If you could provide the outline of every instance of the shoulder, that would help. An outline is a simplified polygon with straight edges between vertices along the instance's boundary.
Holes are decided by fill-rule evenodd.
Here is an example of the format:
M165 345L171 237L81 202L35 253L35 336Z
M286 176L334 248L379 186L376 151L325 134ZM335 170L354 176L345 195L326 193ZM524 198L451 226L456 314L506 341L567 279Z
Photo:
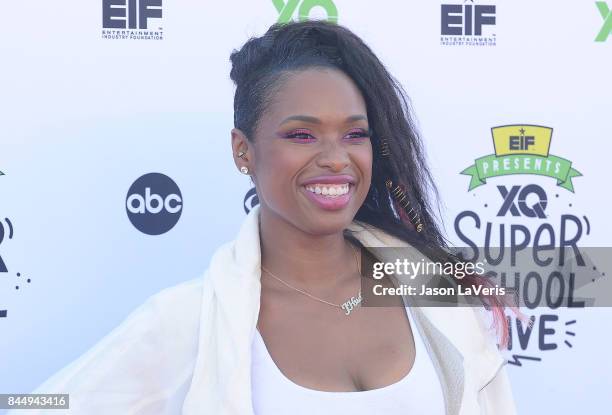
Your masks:
M189 383L197 355L203 278L196 278L164 289L152 295L125 318L123 322L78 358L60 370L38 387L34 393L69 393L72 413L86 414L117 413L144 413L162 401L173 407L179 408Z
M193 311L199 310L202 300L203 284L204 278L201 276L163 289L152 295L147 299L143 306L150 308L152 312L171 317L176 315L187 316L191 315Z
M142 313L144 327L152 337L158 339L166 352L176 355L192 356L197 353L197 347L200 329L202 307L205 283L205 275L166 288L152 295L131 315Z

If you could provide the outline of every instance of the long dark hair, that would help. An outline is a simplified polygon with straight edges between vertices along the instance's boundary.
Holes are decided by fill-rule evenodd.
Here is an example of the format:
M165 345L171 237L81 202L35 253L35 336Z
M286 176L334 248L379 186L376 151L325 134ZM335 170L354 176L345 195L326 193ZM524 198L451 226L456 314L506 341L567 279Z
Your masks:
M376 227L412 245L433 261L458 261L447 249L449 245L438 225L439 212L438 193L426 161L423 143L415 124L408 96L400 84L388 71L371 50L359 37L343 26L320 20L273 24L263 36L249 39L240 50L234 50L230 57L232 64L230 76L236 85L234 101L234 126L244 132L249 140L253 139L259 121L281 79L290 72L319 67L341 70L352 79L362 94L366 105L373 150L372 183L365 201L357 213L356 219ZM494 311L494 322L501 336L501 345L506 345L508 340L507 324L503 310L506 304L516 310L514 306L495 296L481 297L486 308ZM472 275L457 280L460 284L492 286L483 276ZM408 216L392 192L398 184L406 197L401 205L416 209ZM424 225L419 233L414 226L419 223ZM389 179L392 184L390 189L387 183Z

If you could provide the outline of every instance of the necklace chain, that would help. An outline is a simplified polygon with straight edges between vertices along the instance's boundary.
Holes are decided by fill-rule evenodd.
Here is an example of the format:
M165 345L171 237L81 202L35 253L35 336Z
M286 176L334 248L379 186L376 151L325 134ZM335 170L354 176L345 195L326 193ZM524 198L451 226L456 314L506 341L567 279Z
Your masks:
M288 287L305 295L313 299L326 304L342 309L346 303L342 304L336 304L317 297L307 292L288 283L271 272L262 265L261 268L263 271L277 280ZM359 274L361 276L361 268L358 257L357 253L356 248L353 247L352 249ZM362 301L361 300L361 288L358 295L358 302ZM346 314L350 313L350 311Z

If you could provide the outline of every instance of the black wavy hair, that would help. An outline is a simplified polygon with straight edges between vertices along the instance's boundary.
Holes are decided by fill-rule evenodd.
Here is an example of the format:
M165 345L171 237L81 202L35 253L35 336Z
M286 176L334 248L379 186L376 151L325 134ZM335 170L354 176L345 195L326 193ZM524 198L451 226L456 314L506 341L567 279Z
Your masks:
M299 22L277 23L271 26L263 36L250 38L239 50L234 50L230 57L232 65L230 76L236 86L234 101L234 126L244 132L249 140L253 140L260 119L275 92L285 78L293 72L313 68L331 68L341 71L350 77L360 91L365 101L370 128L373 152L372 181L367 197L356 215L356 219L379 228L400 239L408 242L432 260L457 262L458 258L448 251L448 242L441 232L438 222L439 213L438 192L427 164L422 140L416 127L408 96L401 85L388 71L368 46L356 35L344 26L321 20L311 20ZM507 343L506 319L503 314L504 302L496 297L481 298L486 308L494 306L494 318L502 337L501 345ZM391 192L399 184L424 227L418 233L415 226ZM461 284L479 284L491 286L487 279L475 275L456 280ZM383 155L383 140L387 148L389 155ZM389 188L385 182L390 178L394 188Z

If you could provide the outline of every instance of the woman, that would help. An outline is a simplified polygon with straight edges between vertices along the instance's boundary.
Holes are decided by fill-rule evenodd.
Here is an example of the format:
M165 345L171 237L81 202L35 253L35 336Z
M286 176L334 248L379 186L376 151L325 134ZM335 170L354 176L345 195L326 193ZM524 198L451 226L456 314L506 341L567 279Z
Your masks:
M360 307L361 290L368 287L360 273L359 248L372 255L375 247L414 247L432 259L453 260L430 212L431 177L425 165L422 145L411 122L405 94L368 47L345 27L319 21L273 25L264 36L252 39L231 55L231 77L236 85L231 143L237 168L255 183L259 205L250 211L236 239L217 250L203 279L189 281L156 294L94 348L38 388L36 393L69 393L72 414L252 414L317 413L452 414L515 414L515 409L503 360L474 308L422 307ZM499 331L506 336L501 300L489 297L485 303L494 312ZM478 281L476 275L457 282Z

